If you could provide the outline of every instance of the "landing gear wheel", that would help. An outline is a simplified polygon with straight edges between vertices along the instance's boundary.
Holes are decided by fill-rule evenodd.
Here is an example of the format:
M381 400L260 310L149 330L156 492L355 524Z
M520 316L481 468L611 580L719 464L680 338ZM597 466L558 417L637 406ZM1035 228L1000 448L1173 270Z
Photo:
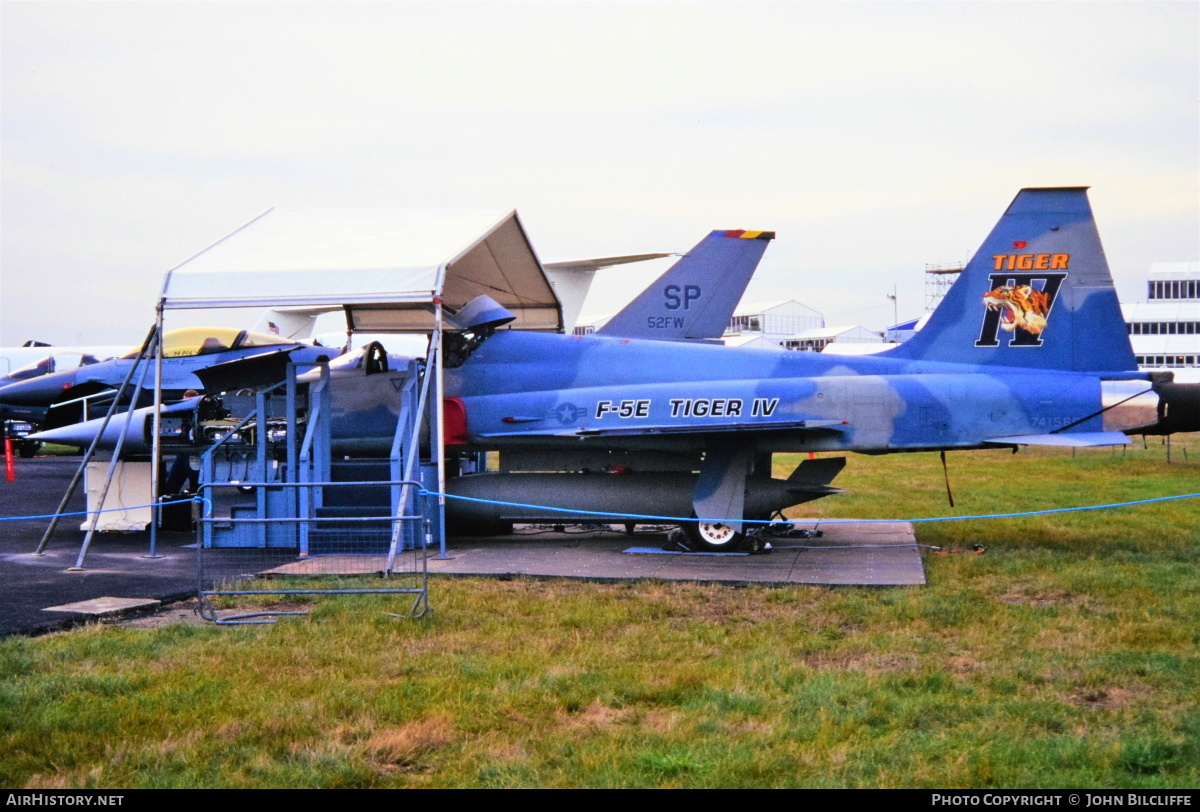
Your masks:
M744 534L736 531L729 525L721 522L695 521L683 525L681 527L698 550L708 552L730 552L740 550L745 538Z

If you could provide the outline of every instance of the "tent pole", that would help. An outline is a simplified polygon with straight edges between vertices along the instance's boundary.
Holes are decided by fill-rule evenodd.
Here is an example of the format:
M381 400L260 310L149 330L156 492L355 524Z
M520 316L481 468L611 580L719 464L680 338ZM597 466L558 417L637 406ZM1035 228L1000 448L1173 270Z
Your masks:
M43 555L46 546L86 470L87 465L91 461L112 418L117 412L120 398L131 382L137 369L137 361L131 366L124 380L116 392L97 433L86 451L80 464L67 490L34 553L39 556ZM148 351L157 334L156 328L152 327L138 352L138 357L144 356ZM85 400L83 406L85 421L87 418L87 405Z
M161 447L160 443L162 398L163 330L163 302L160 297L156 310L156 334L158 338L155 349L155 370L154 409L152 419L152 432L151 507L152 517L150 529L150 549L147 558L159 558L156 552L157 532L161 517L160 490Z
M436 304L435 315L435 328L438 339L436 350L436 385L434 394L436 399L435 405L436 411L436 443L438 482L438 516L439 558L447 559L445 529L445 491L446 479L445 456L443 351L442 332L444 327L442 302L440 296L435 299Z
M120 461L121 454L135 411L138 393L143 388L145 379L150 369L150 359L143 353L133 366L142 365L138 380L133 390L130 405L124 416L124 421L116 443L113 449L104 484L99 496L94 514L88 513L88 528L75 565L67 570L68 572L83 571L83 565L92 540L98 528L111 485ZM155 343L161 338L155 335Z

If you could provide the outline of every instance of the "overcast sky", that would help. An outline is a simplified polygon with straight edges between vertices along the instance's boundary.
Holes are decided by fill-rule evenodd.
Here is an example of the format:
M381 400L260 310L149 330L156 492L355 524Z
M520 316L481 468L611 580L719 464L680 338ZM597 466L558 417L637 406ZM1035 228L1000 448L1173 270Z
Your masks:
M1142 299L1151 262L1200 260L1200 6L1197 2L453 3L79 3L2 1L0 15L0 342L135 343L145 335L164 271L269 207L516 207L542 260L688 249L714 227L777 230L746 301L794 298L827 314L827 322L882 328L893 314L885 294L898 287L901 319L923 311L924 265L968 259L1021 186L1087 185L1121 298ZM600 273L586 312L613 312L666 266L650 264Z

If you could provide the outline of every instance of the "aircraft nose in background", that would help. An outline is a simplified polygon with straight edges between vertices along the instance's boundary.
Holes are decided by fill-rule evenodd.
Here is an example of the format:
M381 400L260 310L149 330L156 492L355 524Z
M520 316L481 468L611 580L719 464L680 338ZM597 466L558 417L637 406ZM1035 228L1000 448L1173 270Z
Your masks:
M74 384L74 376L47 375L38 378L10 383L0 388L0 402L26 406L46 406L54 402L62 392Z

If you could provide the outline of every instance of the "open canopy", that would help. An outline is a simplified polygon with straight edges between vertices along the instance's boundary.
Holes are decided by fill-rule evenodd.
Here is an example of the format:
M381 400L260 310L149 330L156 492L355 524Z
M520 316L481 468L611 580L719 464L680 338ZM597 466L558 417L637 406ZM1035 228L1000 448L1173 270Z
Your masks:
M161 302L164 309L291 306L345 308L349 327L366 332L427 331L432 328L435 298L454 311L481 294L486 294L517 316L512 327L530 330L562 330L561 307L515 211L479 210L295 211L270 210L166 274Z

